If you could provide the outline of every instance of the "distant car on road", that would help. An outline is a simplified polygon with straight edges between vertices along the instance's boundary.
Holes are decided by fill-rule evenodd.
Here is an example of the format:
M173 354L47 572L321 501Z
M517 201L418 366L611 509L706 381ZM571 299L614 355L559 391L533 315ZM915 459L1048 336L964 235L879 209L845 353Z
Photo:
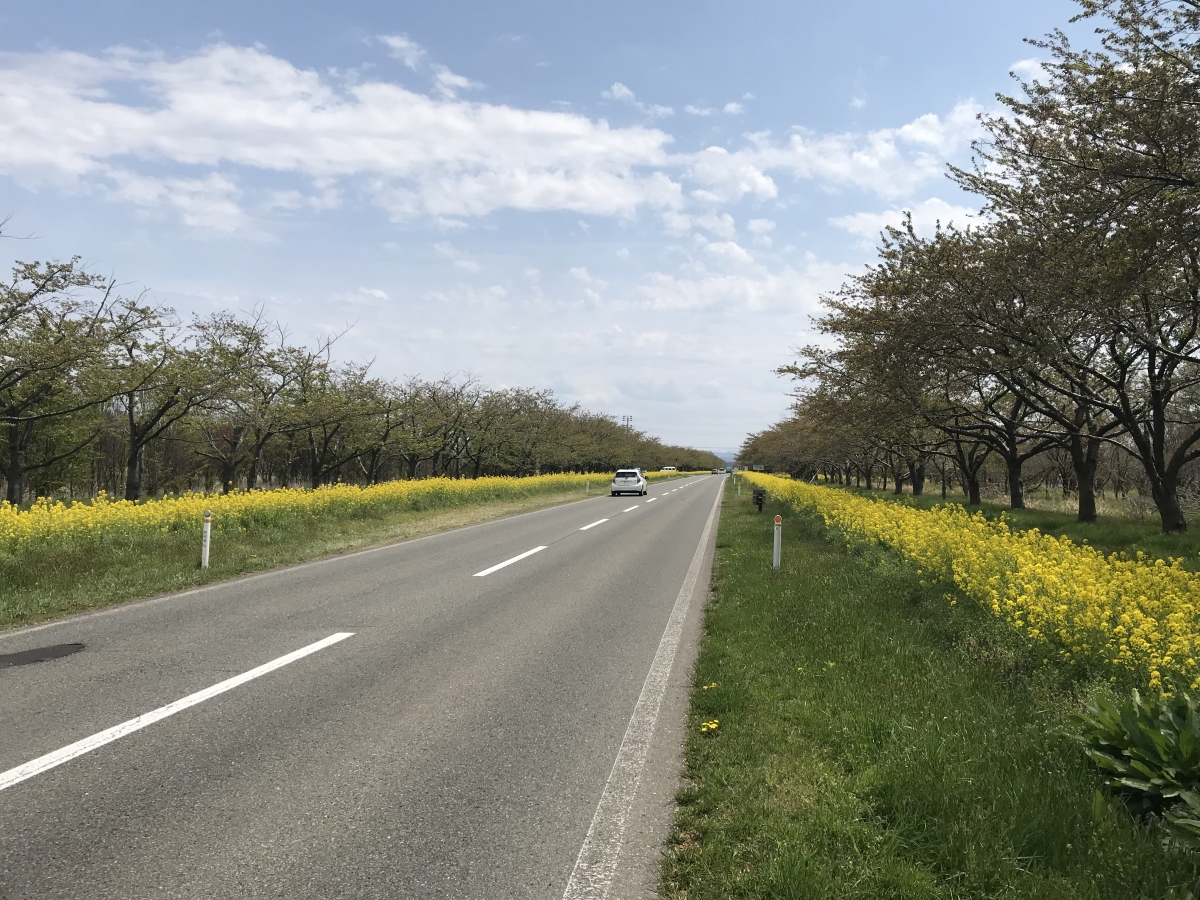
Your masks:
M634 493L640 495L645 495L647 491L647 481L640 469L624 469L616 471L610 487L612 497L627 493Z
M719 471L716 467L711 470L711 474L719 474L720 469Z
M677 471L677 468L674 466L663 466L659 471L668 472L672 472Z

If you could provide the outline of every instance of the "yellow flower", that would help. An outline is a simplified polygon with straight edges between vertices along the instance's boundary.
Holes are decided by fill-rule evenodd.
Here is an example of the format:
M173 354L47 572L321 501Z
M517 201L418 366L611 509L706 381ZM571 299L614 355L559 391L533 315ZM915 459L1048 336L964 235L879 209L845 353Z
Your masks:
M1055 643L1063 657L1076 662L1086 658L1135 672L1149 687L1162 688L1168 680L1200 685L1200 576L1185 570L1180 559L1151 559L1139 552L1134 559L1102 554L1091 546L1044 534L1035 529L1012 531L1003 517L997 522L953 504L926 510L784 478L751 472L744 475L752 484L766 488L775 497L816 515L851 541L875 542L891 548L915 565L923 580L952 587L1022 632L1033 643ZM956 596L944 594L950 606L956 605Z

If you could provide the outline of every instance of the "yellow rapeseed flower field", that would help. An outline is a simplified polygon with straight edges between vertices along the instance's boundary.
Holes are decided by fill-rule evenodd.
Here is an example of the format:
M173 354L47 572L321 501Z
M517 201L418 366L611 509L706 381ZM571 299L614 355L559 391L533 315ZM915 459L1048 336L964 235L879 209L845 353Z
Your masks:
M926 511L898 503L857 496L843 491L759 473L743 473L745 478L798 508L812 512L848 537L882 543L914 563L923 574L950 584L1036 641L1049 642L1069 661L1100 661L1133 672L1151 688L1168 690L1175 686L1200 687L1200 575L1185 571L1180 561L1112 555L1031 529L1019 531L953 504Z
M139 503L111 500L102 494L90 503L67 504L43 500L24 510L0 501L0 556L16 557L29 550L100 548L105 542L181 530L199 532L204 510L212 510L214 531L240 531L305 519L348 517L407 509L422 510L517 498L531 494L583 488L587 481L596 493L607 491L609 474L556 474L528 477L485 477L471 480L444 478L389 482L365 487L341 483L312 490L281 489L269 491L234 492L227 495L192 493ZM651 473L655 479L667 476Z

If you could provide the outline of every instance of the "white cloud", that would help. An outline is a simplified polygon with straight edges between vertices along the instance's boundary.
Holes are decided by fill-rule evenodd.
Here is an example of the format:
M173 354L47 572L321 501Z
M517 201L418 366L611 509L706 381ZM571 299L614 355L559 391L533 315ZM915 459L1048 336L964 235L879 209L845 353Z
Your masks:
M412 40L405 34L397 35L382 35L378 37L379 41L389 48L390 54L401 61L410 68L414 70L425 55L425 51L419 44Z
M626 247L621 247L616 251L616 255L620 258L624 260L628 260L631 255L630 250Z
M899 227L903 224L905 212L911 212L914 229L920 236L932 236L939 222L944 226L952 223L961 229L978 222L979 217L978 210L949 204L938 198L932 198L902 209L893 209L881 212L864 212L831 218L830 223L862 238L868 242L875 242L886 227Z
M1043 75L1042 62L1039 58L1027 58L1014 62L1010 67L1010 72L1014 74L1023 81L1030 82L1036 79L1039 75Z
M160 178L143 176L120 170L111 170L108 174L110 185L107 195L111 198L147 209L164 206L175 210L187 225L216 232L231 233L247 228L249 220L237 202L242 192L232 180L215 172L204 178Z
M692 220L690 216L675 210L667 210L663 215L664 225L668 234L679 236L687 233L691 228L692 224Z
M373 288L359 287L359 293L365 296L383 300L388 300L389 298L388 294L381 289Z
M116 201L172 211L191 226L222 232L253 232L257 227L247 210L325 209L356 197L379 205L397 221L426 216L445 230L463 228L466 220L503 209L569 211L584 215L631 217L647 207L663 215L668 231L679 234L690 230L689 201L709 210L748 196L766 200L779 196L779 175L815 181L829 188L854 187L899 200L944 171L945 160L962 151L977 132L978 105L965 101L944 117L928 114L898 127L858 133L820 134L799 130L782 141L766 133L745 135L743 146L672 154L670 134L648 126L618 127L567 111L531 110L455 98L476 83L443 67L435 69L436 84L429 96L386 81L343 83L258 49L218 44L181 59L117 48L99 55L64 52L0 55L0 172L31 188L92 189ZM653 116L666 115L670 108L644 105L619 81L604 94ZM379 39L417 66L419 46L402 34ZM255 192L254 174L272 173L272 189Z
M480 270L479 263L471 259L447 241L434 244L434 249L441 255L452 261L455 267L461 270L474 273Z
M732 216L727 213L718 214L714 211L710 211L702 215L693 218L694 225L702 228L719 237L731 239L736 235L736 226Z
M865 107L866 103L865 98L860 95L856 95L851 98L849 105L852 109L859 109Z
M738 102L728 102L723 108L723 110L726 114L735 115L741 114L744 110L742 104Z
M789 266L778 272L753 271L738 273L715 273L704 270L688 277L680 277L660 272L652 273L638 290L644 304L655 310L719 310L734 315L750 312L772 311L783 314L809 313L817 311L820 295L835 289L843 280L847 266L835 263L823 263L810 256L799 269Z
M601 93L602 98L628 103L643 113L653 118L675 115L672 107L653 104L646 104L637 100L634 92L621 82L615 82L612 86Z
M456 98L458 91L481 87L482 85L466 77L454 73L444 66L438 65L435 69L435 90L445 99L451 100Z
M774 221L763 218L750 219L747 225L747 229L752 233L758 235L766 234L774 230L776 226Z
M115 199L172 205L196 226L230 230L240 187L235 167L281 173L329 186L345 178L357 179L365 195L399 219L427 215L451 221L504 208L569 210L589 214L630 216L641 206L673 207L681 203L681 186L669 176L668 134L646 127L615 128L579 115L434 98L379 80L338 88L313 71L300 69L260 49L217 45L179 60L119 49L97 56L60 52L0 56L0 171L28 185L99 185ZM216 168L210 176L162 179L163 167ZM445 90L459 90L462 78L444 69L440 76ZM150 99L119 102L114 89ZM138 170L154 168L156 183Z
M769 172L784 172L798 179L814 179L830 186L850 186L875 192L888 198L909 195L918 185L942 174L946 160L966 148L979 131L976 117L982 108L967 100L957 105L945 118L929 113L897 128L887 128L865 133L818 134L797 130L784 145L773 142L769 133L747 134L749 146L733 151L716 146L683 157L688 178L702 185L690 193L705 203L731 202L748 195L771 200L779 191Z
M716 111L715 109L708 107L699 107L689 104L684 107L686 113L693 115L706 117L713 115Z
M634 92L626 86L620 82L615 82L610 88L600 93L603 98L633 103L636 99Z
M572 277L584 284L596 287L602 289L608 286L606 281L595 277L591 275L586 267L570 267L568 272ZM594 292L587 291L590 297Z
M717 242L707 244L705 248L706 252L725 262L743 265L752 263L754 260L750 253L733 241Z

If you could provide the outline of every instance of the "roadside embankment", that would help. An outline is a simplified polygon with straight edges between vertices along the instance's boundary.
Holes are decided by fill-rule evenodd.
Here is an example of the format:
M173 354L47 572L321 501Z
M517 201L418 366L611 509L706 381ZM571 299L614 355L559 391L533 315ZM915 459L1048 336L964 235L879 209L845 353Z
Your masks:
M1095 685L1084 680L1086 668L1050 653L981 604L952 601L902 554L875 541L850 541L816 514L770 496L762 514L729 483L721 516L711 598L697 668L685 755L685 784L663 873L663 896L674 898L966 898L1018 897L1071 898L1186 897L1200 878L1200 858L1097 791L1102 779L1070 738L1072 714ZM771 571L771 519L776 512L784 517L782 569Z
M435 479L390 482L366 487L340 484L312 490L235 492L225 495L190 494L139 503L106 500L69 504L41 502L26 510L0 503L0 627L8 627L304 561L455 528L607 493L609 473L548 475L523 478ZM210 568L199 568L201 523L206 508L214 513ZM651 473L651 481L683 476L687 473Z

